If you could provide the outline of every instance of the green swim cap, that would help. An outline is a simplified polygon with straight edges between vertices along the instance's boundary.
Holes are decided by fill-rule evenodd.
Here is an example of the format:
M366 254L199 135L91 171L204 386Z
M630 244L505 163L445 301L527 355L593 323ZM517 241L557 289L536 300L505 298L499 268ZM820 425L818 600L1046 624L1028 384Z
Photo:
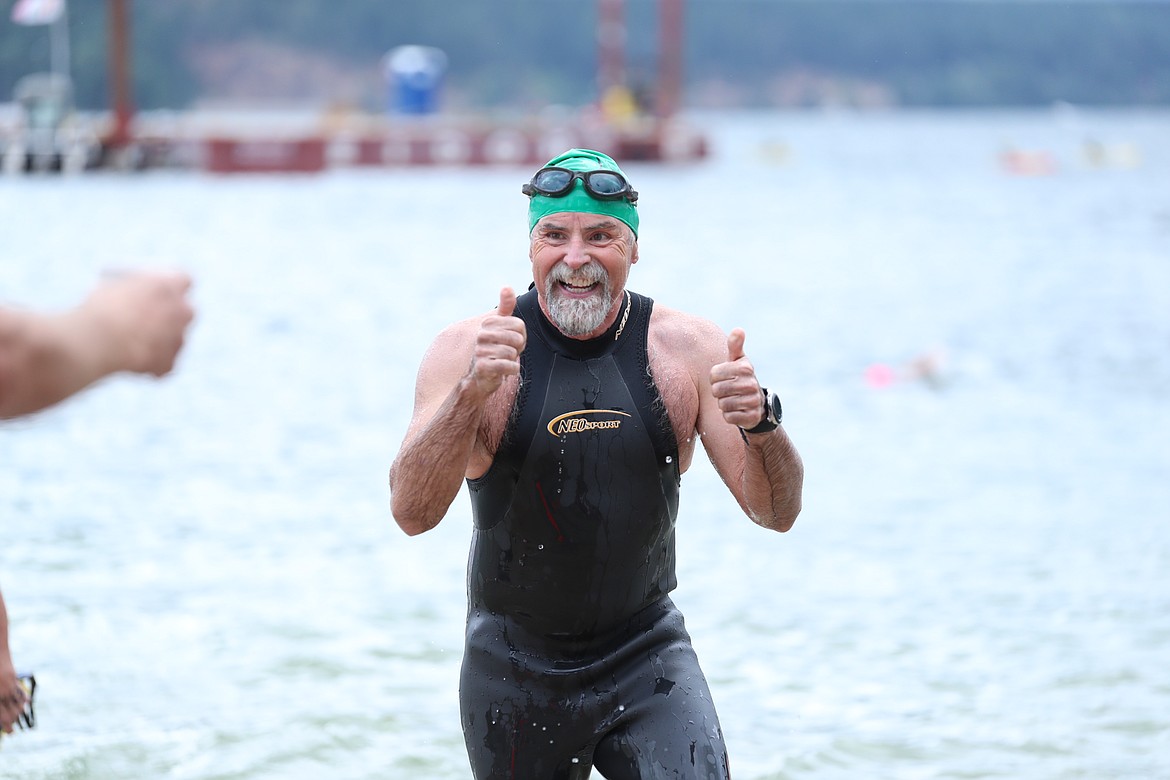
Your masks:
M638 233L639 218L635 204L624 198L615 200L603 200L592 197L586 190L582 179L576 179L569 193L560 197L551 197L539 194L530 195L529 214L530 232L541 218L554 213L568 212L601 214L617 218L629 226L636 237ZM616 172L626 178L616 162L606 154L597 151L574 148L550 160L544 167L559 167L583 172L601 169Z

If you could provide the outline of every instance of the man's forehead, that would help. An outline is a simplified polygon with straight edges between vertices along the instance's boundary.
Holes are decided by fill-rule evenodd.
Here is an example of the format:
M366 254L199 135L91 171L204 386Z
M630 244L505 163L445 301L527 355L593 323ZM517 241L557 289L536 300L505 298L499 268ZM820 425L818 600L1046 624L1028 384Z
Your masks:
M580 225L586 229L614 228L624 224L619 220L606 215L575 212L559 212L542 217L537 224L537 228L554 229L566 229L570 227Z

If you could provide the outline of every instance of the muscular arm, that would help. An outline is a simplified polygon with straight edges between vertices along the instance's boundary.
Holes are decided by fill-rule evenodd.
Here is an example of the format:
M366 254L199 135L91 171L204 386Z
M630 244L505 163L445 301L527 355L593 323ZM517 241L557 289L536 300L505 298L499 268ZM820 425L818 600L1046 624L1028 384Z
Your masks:
M498 311L477 321L465 321L443 331L427 353L419 372L413 418L390 472L391 504L394 519L407 534L416 535L435 527L442 519L466 477L479 476L490 463L490 454L478 436L483 416L492 395L499 391L507 378L519 375L519 357L527 338L522 320L511 316L515 306L515 295L510 288L503 290Z
M403 443L390 471L391 507L396 522L408 535L415 535L431 529L439 523L457 494L472 461L478 432L486 400L472 379L460 376L451 382L445 369L451 364L464 364L465 345L455 343L457 334L447 333L435 342L420 370L416 392L415 413ZM451 387L445 396L438 395Z
M700 398L698 427L704 446L712 462L747 515L760 526L782 532L791 529L800 511L802 503L803 465L799 455L783 427L767 433L741 435L739 429L755 427L764 416L763 396L753 367L743 351L744 333L737 328L721 343L722 332L716 327L713 334L706 329L702 342L709 372L698 377Z
M99 284L83 303L64 314L50 315L0 308L0 420L36 412L59 402L112 373L127 371L163 376L171 370L194 312L185 299L191 280L182 273L135 273Z

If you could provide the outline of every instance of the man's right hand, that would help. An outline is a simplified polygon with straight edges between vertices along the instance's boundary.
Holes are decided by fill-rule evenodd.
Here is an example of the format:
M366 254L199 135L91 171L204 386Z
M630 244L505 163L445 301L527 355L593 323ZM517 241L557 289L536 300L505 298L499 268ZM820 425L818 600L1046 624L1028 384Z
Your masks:
M496 313L485 317L478 332L470 371L470 377L479 391L486 397L497 390L508 376L518 375L520 371L520 354L526 346L526 326L521 318L513 316L517 298L512 288L506 287L500 291L500 301Z

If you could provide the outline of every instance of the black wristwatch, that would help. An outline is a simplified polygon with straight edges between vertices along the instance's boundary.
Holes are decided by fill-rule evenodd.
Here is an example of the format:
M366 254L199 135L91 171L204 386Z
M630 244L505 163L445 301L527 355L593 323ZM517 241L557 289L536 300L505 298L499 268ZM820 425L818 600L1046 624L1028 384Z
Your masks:
M760 423L749 429L740 429L749 434L756 434L770 432L778 428L782 420L782 407L780 399L775 393L770 393L766 388L760 387L764 397L764 416Z

